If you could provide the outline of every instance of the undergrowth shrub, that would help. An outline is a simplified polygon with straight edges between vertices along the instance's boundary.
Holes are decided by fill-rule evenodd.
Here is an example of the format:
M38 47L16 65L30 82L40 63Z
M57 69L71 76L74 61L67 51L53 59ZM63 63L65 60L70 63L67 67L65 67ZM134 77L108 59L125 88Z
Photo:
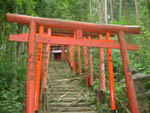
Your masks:
M21 56L24 58L22 59L18 59L18 61L13 61L12 57L5 52L1 51L0 54L0 78L1 76L0 83L0 113L21 113L24 108L25 103L26 103L25 99L25 95L26 87L25 89L26 69L26 56Z

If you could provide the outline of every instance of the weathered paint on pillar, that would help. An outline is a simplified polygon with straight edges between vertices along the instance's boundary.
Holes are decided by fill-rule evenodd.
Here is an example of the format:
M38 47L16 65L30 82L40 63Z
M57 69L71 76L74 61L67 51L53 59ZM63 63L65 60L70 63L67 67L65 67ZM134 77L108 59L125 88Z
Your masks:
M84 46L84 64L85 72L85 76L86 86L89 87L89 83L88 72L88 66L87 53L87 48L88 47Z
M78 46L78 57L79 69L79 74L82 75L82 68L81 59L81 55L80 46Z
M67 63L67 46L65 44L64 48L65 52L65 60Z
M90 86L93 86L93 69L92 56L92 49L93 48L89 47L89 62L90 74ZM88 38L91 39L90 35Z
M43 94L46 88L47 84L47 80L48 68L49 63L50 49L50 44L45 44L45 47L43 51L43 61L42 65L43 63L42 67L43 65L42 69L43 67L42 72L42 79L41 90L42 95ZM48 33L49 37L51 34L51 30L52 29L48 28Z
M72 46L72 66L74 73L75 71L75 64L74 51L74 46Z
M42 58L42 54L43 44L42 43L38 43L37 53L36 64L36 78L35 85L36 83L35 88L35 111L38 111L39 107L39 98L40 86L41 72ZM40 26L39 33L41 35L43 35L44 29L44 27L42 26Z
M75 46L73 46L73 51L74 49L73 53L74 65L74 69L76 76L78 74L78 70L77 59L77 47ZM74 34L74 39L77 39L77 34L75 33L77 33L75 29Z
M74 69L76 76L78 74L78 70L77 61L77 49L75 45L74 47Z
M67 46L66 51L67 62L69 63L69 46Z
M77 70L76 57L76 47L74 46L72 46L72 66L73 70L75 73L76 74L77 74Z
M104 59L104 53L103 48L99 48L99 80L100 84L99 82L100 87L99 85L100 90L105 90L105 72ZM99 35L99 40L103 39L102 38L102 35Z
M73 59L72 48L74 47L70 46L69 50L70 54L70 64L73 70Z
M114 84L114 75L113 70L112 55L111 50L109 47L107 50L107 58L108 62L107 60L108 65L108 69L109 79L109 84L110 92L110 96L111 110L115 113L116 109L115 93ZM110 41L110 34L108 33L106 33L106 37L107 41Z
M129 100L129 104L131 113L139 113L138 106L137 102L136 97L134 86L133 80L132 77L131 69L129 60L128 56L127 49L124 37L124 32L122 31L120 31L118 35L118 37L120 44L121 49L120 49L122 57L123 66L124 68L125 78L127 91Z
M70 68L71 66L71 55L70 57L71 54L70 49L71 51L71 47L69 45L68 47L69 57L68 57Z
M64 45L60 46L62 47L62 54L61 57L62 55L62 60L66 61L65 60L65 49Z
M77 57L77 46L73 46L74 50L73 52L74 60L74 70L76 75L78 75L78 70ZM75 31L74 29L74 39L77 39L76 29Z
M27 76L27 97L26 112L29 113L34 113L35 107L35 55L36 39L36 23L33 21L31 21L29 28L29 33L28 48L28 61Z
M79 72L81 76L82 74L82 69L81 56L80 46L78 46L78 58L79 68ZM82 30L76 30L76 37L78 40L82 39L83 35L83 34Z

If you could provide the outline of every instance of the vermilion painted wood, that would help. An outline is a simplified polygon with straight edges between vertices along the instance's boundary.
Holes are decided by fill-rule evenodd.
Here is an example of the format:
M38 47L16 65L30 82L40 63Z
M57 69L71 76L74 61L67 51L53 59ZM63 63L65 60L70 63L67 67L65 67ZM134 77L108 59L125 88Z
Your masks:
M44 67L45 63L45 54L46 44L43 44L43 49L42 47L43 52L42 55L43 53L42 60L42 65L41 78L41 88L40 92L41 96L43 95L45 90L44 84L45 78L44 77L45 65Z
M112 110L115 110L116 106L115 105L115 96L113 85L114 87L113 74L113 70L111 54L111 49L109 48L119 49L121 50L123 63L124 67L126 83L127 87L130 107L132 113L139 113L137 104L136 99L136 97L134 89L133 82L130 69L128 57L127 53L127 49L132 50L139 50L138 46L134 45L126 44L124 38L124 32L136 34L136 33L139 34L140 32L140 27L138 26L130 26L110 25L102 25L91 23L68 21L55 19L51 19L35 17L21 15L11 14L7 14L7 20L10 22L14 22L22 24L25 24L30 26L29 38L28 40L28 35L12 35L10 36L10 40L15 41L21 41L28 42L28 60L27 81L27 113L34 113L35 101L35 97L34 99L35 93L35 43L37 42L41 43L56 44L65 45L76 46L82 46L86 47L87 46L92 47L107 48L108 56L109 62L108 60L109 72L110 87L111 99L111 106ZM113 41L109 40L109 43L105 40L100 40L84 39L78 40L71 37L64 37L43 35L42 38L40 35L36 35L36 24L41 25L45 27L58 28L64 30L64 29L73 31L77 29L81 29L82 31L91 33L91 32L103 34L106 33L106 36L108 40L110 36L110 34L118 34L120 42L120 43ZM73 56L72 51L72 50L70 52L71 64L74 70ZM22 38L18 38L19 36L23 36ZM91 84L91 79L90 82Z
M75 64L74 51L74 46L72 46L72 52L71 50L72 54L72 66L74 73L75 71Z
M38 43L40 38L46 39L44 38L56 38L60 39L61 38L67 40L72 40L72 41L76 40L76 38L74 39L73 37L65 36L49 36L46 34L45 33L42 37L38 34L36 34L36 39ZM10 40L13 36L14 39L12 39L13 42L16 38L16 41L23 41L27 42L28 40L28 34L24 33L22 33L17 35L11 34L10 35ZM86 39L84 36L84 40L92 41L101 42L107 42L107 40L105 39L98 40L96 39ZM118 43L115 41L115 40L110 40L110 42ZM51 43L49 41L45 42L45 41L42 43ZM51 44L54 45L60 45L58 44Z
M65 52L64 56L65 54L65 58L64 58L67 63L67 46L65 44L64 48Z
M78 46L78 54L79 68L79 72L81 76L82 74L82 68L81 59L81 55L80 46ZM83 38L83 34L82 30L78 30L80 29L76 30L76 34L77 38L75 39L80 40Z
M86 86L89 87L89 83L88 72L88 67L87 54L87 48L88 47L84 46L84 63L85 75Z
M92 59L92 49L93 48L89 47L89 64L90 76L90 86L93 86L93 65L92 62L93 64ZM89 38L90 39L91 39L90 35Z
M68 57L70 68L71 66L71 55L70 57L71 54L70 49L71 51L71 47L69 45L68 48L69 52L68 50L69 54L69 59Z
M69 46L67 46L66 51L67 61L69 64Z
M47 82L48 66L49 64L50 48L50 44L46 44L43 52L43 61L42 65L43 63L42 68L43 66L42 72L42 76L41 89L41 94L43 94L46 88ZM51 35L51 30L49 27L47 33L49 35Z
M41 38L38 34L36 40L38 42L44 43L57 44L64 45L68 45L73 46L71 45L84 46L94 47L107 48L120 49L120 45L119 43L112 40L111 39L109 43L107 40L103 39L99 40L89 39L76 40L76 39L64 37L50 36L45 35ZM24 42L28 42L28 35L26 34L14 35L10 34L9 39L11 41L17 41ZM136 45L132 45L127 43L127 49L132 50L139 50L139 47Z
M65 30L59 29L55 28L57 29L52 29L52 35L57 36L66 36L66 34L69 36L73 36L74 35L74 31L70 30ZM90 32L84 32L83 35L84 36L86 37L90 35L92 37L90 38L94 38L98 36L99 34L98 33ZM113 33L112 36L114 36Z
M35 107L35 55L36 39L36 23L32 21L31 22L29 28L29 33L28 48L28 61L27 76L27 96L26 111L28 113L34 113Z
M124 69L125 77L126 85L128 96L130 108L131 113L139 113L138 106L136 99L135 88L134 90L134 85L132 77L131 69L129 60L127 50L127 48L124 37L124 32L122 31L121 30L118 34L118 38L120 42L121 49L120 50L121 52L123 65Z
M74 47L74 69L76 76L78 74L78 70L77 61L77 49L75 45Z
M73 57L72 48L74 47L70 46L70 51L69 49L70 55L70 64L72 68L73 70L74 68Z
M73 61L72 59L73 63L73 69L76 75L77 75L77 69L76 56L76 47L74 46L72 46L72 57Z
M41 73L42 58L43 43L42 45L42 43L38 43L37 53L36 64L36 78L35 85L36 83L35 88L35 111L38 111L39 107L39 97L40 87ZM39 33L41 35L43 35L44 29L44 27L42 26L40 26Z
M65 50L64 45L60 46L62 47L62 60L66 61L65 60Z
M115 96L114 81L114 77L113 68L112 57L111 50L109 47L107 50L107 57L108 67L109 81L110 95L111 110L116 110L116 105ZM110 34L108 33L106 33L106 38L108 41L109 43L110 38Z
M104 59L104 53L103 48L99 48L99 80L100 84L99 82L100 87L99 85L100 90L105 90L105 72ZM99 40L103 39L102 38L102 35L99 35Z
M29 24L31 21L35 21L38 25L41 25L45 27L55 28L59 28L72 30L81 29L84 31L90 32L101 33L107 33L105 32L114 33L118 33L119 31L123 31L128 33L139 34L140 32L141 31L139 26L129 26L113 25L103 25L92 23L81 22L73 21L69 21L58 19L43 18L37 17L28 16L24 15L12 14L7 13L7 21L9 22L18 23L22 24L29 25Z
M82 75L82 68L81 59L81 55L80 46L78 46L78 56L79 68L79 74Z
M73 46L73 51L74 49L73 53L74 61L74 71L76 75L78 75L78 71L77 60L77 50L76 46ZM73 38L76 39L77 39L77 35L75 30L74 33L74 34Z

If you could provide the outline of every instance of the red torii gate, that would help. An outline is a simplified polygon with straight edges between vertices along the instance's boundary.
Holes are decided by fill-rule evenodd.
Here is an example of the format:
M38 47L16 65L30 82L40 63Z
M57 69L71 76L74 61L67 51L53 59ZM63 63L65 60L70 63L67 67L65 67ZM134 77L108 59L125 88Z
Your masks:
M28 42L28 59L27 82L27 100L26 109L27 113L33 113L38 110L39 99L40 83L40 79L42 80L41 87L41 93L43 93L45 89L46 85L48 65L49 54L50 48L50 44L54 44L65 45L69 46L69 49L67 49L67 58L72 57L70 62L75 72L76 70L73 63L75 62L73 56L72 50L71 50L73 46L78 46L79 70L80 74L82 74L81 64L80 51L80 46L84 46L84 53L85 57L84 62L85 68L86 84L87 86L92 85L92 75L90 78L90 84L89 84L87 65L87 47L95 47L99 48L99 52L100 56L99 55L100 64L99 64L102 68L100 66L100 90L103 90L105 87L105 81L103 56L103 52L102 48L107 48L108 69L109 73L109 82L111 102L111 109L113 113L117 112L116 111L115 95L114 88L113 67L112 62L111 49L120 49L122 57L122 60L124 68L126 84L128 94L130 109L131 113L139 113L136 98L136 94L135 94L130 65L128 57L127 50L137 50L140 48L136 45L131 45L125 42L124 35L125 33L140 34L140 26L131 26L109 25L102 25L91 23L79 22L73 21L69 21L57 19L51 19L35 17L13 14L7 14L7 18L8 22L15 22L20 24L29 25L29 34L10 35L9 40L12 41ZM110 39L110 35L118 35L119 42ZM41 48L45 43L44 53L46 53L42 60L42 52ZM36 43L38 43L37 59L35 57L35 52ZM99 39L90 39L86 37L99 37ZM40 74L42 70L43 70L44 74L40 78ZM44 28L48 28L47 33L44 33ZM39 33L36 33L37 27L39 25ZM102 39L102 35L106 35L106 39ZM38 60L35 65L35 59ZM41 70L41 65L44 69Z

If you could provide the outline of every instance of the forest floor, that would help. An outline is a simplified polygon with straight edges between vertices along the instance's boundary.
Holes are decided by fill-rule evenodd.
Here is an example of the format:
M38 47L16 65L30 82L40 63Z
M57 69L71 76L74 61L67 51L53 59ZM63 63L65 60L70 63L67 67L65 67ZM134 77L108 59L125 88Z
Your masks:
M46 98L48 104L46 110L48 112L40 112L43 113L96 113L94 105L92 105L90 99L91 99L90 96L91 95L89 90L82 90L85 88L82 88L81 83L81 82L83 79L81 76L73 74L70 68L66 63L62 62L56 62L52 61L50 64L48 80L47 84L47 96L48 94L47 100Z

